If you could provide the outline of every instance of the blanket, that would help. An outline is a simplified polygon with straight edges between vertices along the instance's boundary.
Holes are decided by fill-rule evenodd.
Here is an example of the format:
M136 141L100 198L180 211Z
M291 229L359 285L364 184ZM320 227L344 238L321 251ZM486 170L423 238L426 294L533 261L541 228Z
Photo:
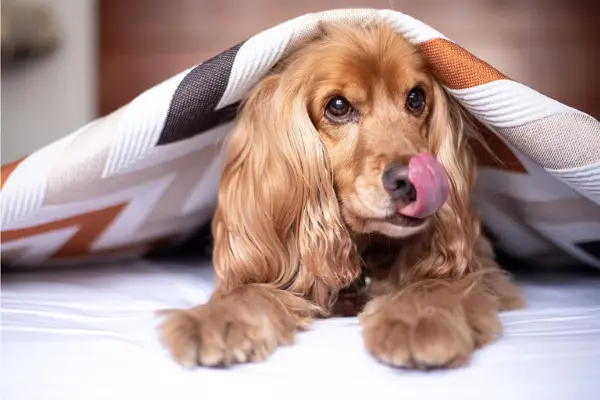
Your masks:
M215 206L223 154L221 145L235 122L237 107L251 88L280 60L317 34L320 22L334 20L360 23L383 19L420 48L447 83L445 87L480 124L483 137L498 157L490 157L478 150L480 168L475 197L475 205L495 245L519 259L559 263L578 261L600 268L600 123L593 117L563 104L513 80L428 25L398 11L367 9L344 9L300 16L259 33L203 63L193 66L142 93L131 102L19 160L2 165L0 198L1 210L1 262L17 266L32 265L58 265L113 260L142 256L149 251L178 243L211 218Z

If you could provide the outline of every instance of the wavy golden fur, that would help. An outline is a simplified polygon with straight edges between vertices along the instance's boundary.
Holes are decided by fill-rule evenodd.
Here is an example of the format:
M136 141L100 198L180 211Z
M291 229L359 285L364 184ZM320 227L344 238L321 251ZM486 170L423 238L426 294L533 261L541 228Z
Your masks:
M355 282L363 270L370 274L366 306L360 316L366 348L378 360L394 366L413 368L448 367L464 364L473 350L492 340L501 329L497 311L521 306L520 294L493 261L493 253L482 233L471 203L476 170L461 109L446 93L422 54L392 29L380 24L361 26L327 24L321 36L294 52L255 87L242 108L236 130L228 140L213 229L217 288L208 303L192 309L172 312L161 328L163 341L176 360L187 367L224 365L265 359L277 346L292 343L294 330L307 327L312 317L330 315L341 292ZM445 168L449 185L449 200L421 225L391 223L387 216L395 206L380 182L383 169L392 162L407 164L410 158L423 151L433 154ZM347 98L356 112L345 124L327 117L323 110L334 95ZM426 99L420 112L406 112L407 92L419 85Z

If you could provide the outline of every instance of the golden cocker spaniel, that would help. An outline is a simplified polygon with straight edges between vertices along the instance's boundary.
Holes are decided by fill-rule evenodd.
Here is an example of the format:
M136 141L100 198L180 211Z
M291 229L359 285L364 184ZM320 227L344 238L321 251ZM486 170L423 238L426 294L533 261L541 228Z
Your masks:
M365 304L360 315L366 349L378 360L391 366L422 369L461 366L474 350L493 340L502 329L497 312L522 306L519 292L495 263L491 246L482 234L480 222L471 205L476 168L465 117L460 106L443 89L440 81L419 49L382 22L362 26L324 23L321 35L285 59L253 89L240 112L236 128L228 140L213 225L216 289L208 302L193 309L171 311L161 327L162 340L176 361L185 366L221 366L265 360L278 346L291 344L296 330L307 328L312 318L336 314L344 293L366 275L368 283L359 297Z

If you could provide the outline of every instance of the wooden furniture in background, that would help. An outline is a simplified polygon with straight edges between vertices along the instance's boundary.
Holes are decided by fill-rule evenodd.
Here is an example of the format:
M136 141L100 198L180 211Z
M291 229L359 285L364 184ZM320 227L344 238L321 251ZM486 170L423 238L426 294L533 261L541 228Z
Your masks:
M600 2L593 0L425 0L418 1L398 0L304 0L292 1L270 0L99 0L99 114L104 115L123 105L148 88L168 77L203 61L256 33L289 19L309 12L351 7L393 8L426 22L511 77L547 95L600 118Z

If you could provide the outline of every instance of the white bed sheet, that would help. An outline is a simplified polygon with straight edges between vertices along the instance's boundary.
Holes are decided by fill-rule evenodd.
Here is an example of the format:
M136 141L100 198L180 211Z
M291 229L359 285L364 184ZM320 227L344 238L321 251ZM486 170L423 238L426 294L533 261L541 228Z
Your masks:
M311 331L299 334L295 345L280 349L265 363L241 366L228 370L184 370L172 362L156 340L155 327L158 322L153 313L155 309L194 306L206 300L211 290L213 273L207 265L189 264L154 264L142 262L138 264L87 270L25 274L4 274L2 285L2 398L6 400L62 399L234 399L247 397L265 399L401 399L456 398L545 400L550 399L580 400L600 398L600 278L545 280L523 284L529 304L526 310L502 314L507 331L499 341L477 353L468 367L453 371L421 372L397 371L374 362L364 350L359 327L354 319L334 319L316 322Z

